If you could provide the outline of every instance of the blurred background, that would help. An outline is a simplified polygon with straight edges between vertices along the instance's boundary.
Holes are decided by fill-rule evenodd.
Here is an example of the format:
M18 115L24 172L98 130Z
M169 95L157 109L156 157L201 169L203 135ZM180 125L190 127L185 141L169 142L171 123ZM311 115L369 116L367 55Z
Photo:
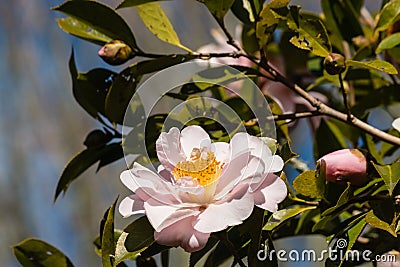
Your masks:
M76 266L100 266L100 260L95 254L92 241L99 231L99 222L104 212L119 193L123 197L129 193L119 181L119 175L126 165L121 161L102 169L96 175L95 168L89 169L71 186L66 195L53 204L53 197L59 176L67 161L78 152L84 149L83 142L86 134L101 126L84 111L73 98L68 68L68 61L72 48L75 50L78 70L85 72L93 68L102 67L118 70L103 63L97 55L99 47L65 34L58 28L55 18L62 16L49 9L63 2L58 0L49 1L31 0L14 0L12 1L0 1L0 46L2 57L0 64L0 176L0 257L2 266L19 266L12 254L11 246L29 237L37 237L56 246L66 254ZM202 4L192 1L172 1L162 4L170 18L183 44L194 50L213 41L209 29L218 28ZM147 31L133 8L120 11L133 28L138 44L149 52L161 52L165 53L178 51L173 47L159 41ZM312 160L306 155L311 155L310 136L306 134L296 134L294 141L295 151L306 154L304 159L312 165ZM319 10L319 0L292 1L301 4L303 9L315 11ZM118 213L116 227L127 225L128 221L122 221ZM105 0L113 8L120 2L116 0ZM381 1L369 1L374 5L379 5ZM234 21L231 15L228 20Z

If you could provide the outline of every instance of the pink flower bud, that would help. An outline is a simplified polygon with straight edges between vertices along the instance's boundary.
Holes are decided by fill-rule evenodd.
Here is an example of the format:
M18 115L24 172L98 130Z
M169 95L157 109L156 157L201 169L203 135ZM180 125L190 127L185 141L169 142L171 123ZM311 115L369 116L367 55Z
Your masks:
M128 45L123 42L119 40L114 40L107 43L98 51L98 55L106 62L109 64L114 65L119 65L124 63L128 60L132 58L132 50Z
M365 156L360 150L356 149L344 149L335 151L324 156L317 161L319 164L320 172L324 171L320 168L325 168L326 180L331 182L343 184L349 182L353 185L361 185L365 183L369 180L367 170L367 161Z

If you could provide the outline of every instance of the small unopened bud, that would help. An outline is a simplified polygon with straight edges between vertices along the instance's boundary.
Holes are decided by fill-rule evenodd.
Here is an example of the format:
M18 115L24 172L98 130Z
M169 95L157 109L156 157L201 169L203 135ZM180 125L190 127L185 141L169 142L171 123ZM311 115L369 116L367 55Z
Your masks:
M324 67L327 73L331 75L336 75L341 73L345 71L346 68L345 59L342 55L336 53L332 53L325 57L324 62Z
M98 51L98 55L106 62L109 64L114 65L119 65L124 63L128 60L132 58L132 49L126 44L122 41L118 40L114 40L107 43Z
M367 160L364 154L360 150L356 149L342 149L328 154L322 157L317 161L320 168L325 167L326 180L332 182L341 184L345 184L348 182L352 185L356 185L358 186L366 183L369 179L367 171Z

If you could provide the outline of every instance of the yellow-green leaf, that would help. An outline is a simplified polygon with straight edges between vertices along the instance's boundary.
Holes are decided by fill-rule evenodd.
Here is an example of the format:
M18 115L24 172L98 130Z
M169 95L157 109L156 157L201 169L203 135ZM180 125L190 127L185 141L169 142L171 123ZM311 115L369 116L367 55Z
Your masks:
M383 179L388 190L390 195L392 195L393 191L398 183L400 179L400 162L397 162L391 165L384 165L384 166L373 163L375 168L379 174Z
M216 17L218 21L222 21L224 17L232 5L234 1L235 0L204 0L200 1L203 2L207 7L211 13L212 14Z
M381 60L377 60L365 61L365 62L350 60L346 60L346 65L349 66L361 68L374 70L384 72L390 74L396 74L398 73L396 69L393 65L388 62Z
M397 237L394 227L393 227L386 222L380 219L374 214L372 210L368 212L365 218L365 221L372 226L379 229L386 231L395 237Z
M396 33L391 35L387 37L381 41L376 49L376 53L379 53L385 50L391 49L399 45L400 43L400 33L398 32Z
M315 172L314 170L310 170L304 172L297 176L293 182L293 186L296 191L301 194L308 197L315 198L322 198L324 197L325 187L325 181L324 177L320 176L317 177Z
M154 34L161 40L170 44L174 45L187 51L191 53L192 51L188 48L181 44L179 38L172 25L168 17L162 8L158 3L151 2L142 5L136 6L138 12L140 17L148 29Z
M307 210L315 209L317 207L313 206L309 206L303 207L305 206L301 207L297 207L288 209L279 210L273 213L263 228L263 230L271 231L283 222Z
M385 30L399 18L400 12L400 1L398 0L392 0L394 1L389 1L382 9L378 15L379 17L378 21L375 28L375 31L383 31Z

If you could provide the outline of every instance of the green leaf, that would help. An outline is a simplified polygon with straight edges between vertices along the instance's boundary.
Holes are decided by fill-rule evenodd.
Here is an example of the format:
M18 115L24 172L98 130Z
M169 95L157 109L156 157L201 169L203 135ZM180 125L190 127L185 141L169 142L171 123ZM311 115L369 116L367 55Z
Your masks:
M292 151L289 140L288 142L284 143L281 148L280 151L280 155L284 161L285 164L289 162L290 160L299 156L298 154Z
M282 223L291 218L296 216L301 213L308 210L314 209L317 207L313 206L302 206L298 207L279 210L273 213L263 228L263 230L265 230L270 231L274 229Z
M124 242L125 247L128 252L135 252L139 253L151 245L154 241L154 230L147 218L147 217L143 216L133 222L124 229L124 232L128 234L125 239L125 244Z
M389 2L382 8L382 9L378 15L379 16L378 21L375 27L375 31L383 31L387 29L388 27L399 19L400 11L400 1L398 0L394 0Z
M314 170L310 170L302 173L295 178L293 182L293 186L296 191L302 195L313 198L322 198L324 197L325 187L325 180L323 176L316 177L316 173Z
M104 267L112 267L116 265L114 265L115 255L115 251L114 228L114 220L115 208L118 198L117 196L117 198L112 205L111 205L106 213L106 220L104 224L101 241L101 248L102 254L101 252L102 263Z
M115 8L117 9L129 7L136 6L148 3L153 2L170 1L168 0L124 0Z
M375 168L379 174L383 179L385 183L390 195L392 195L393 191L398 183L400 179L400 162L395 162L394 164L390 165L380 165L373 163L373 164Z
M353 197L354 193L354 189L349 183L347 187L340 196L335 206L332 207L327 209L320 215L325 216L326 216L330 215L339 210L340 211L342 211L343 206L345 206L349 200Z
M140 17L148 29L154 34L161 40L170 44L174 45L191 53L193 52L189 49L181 44L179 38L174 29L169 19L162 8L158 3L151 2L144 5L136 6L136 8Z
M316 160L327 154L336 150L339 150L347 147L344 136L340 128L336 125L329 121L321 120L320 125L316 131L315 135L314 144L314 156Z
M386 61L381 60L377 60L365 61L365 62L350 60L346 60L346 65L349 66L360 68L367 69L384 72L390 74L396 74L398 73L396 69L393 65Z
M305 19L302 18L299 12L300 7L296 6L290 6L290 9L285 8L281 9L276 9L272 10L273 15L277 18L286 21L288 27L297 33L289 40L292 44L301 49L307 50L316 56L325 57L330 53L332 49L328 36L327 32L321 20Z
M74 18L76 20L80 22L77 26L77 29L73 31L75 33L83 28L91 29L95 31L97 36L101 34L113 40L122 40L132 48L137 48L136 41L134 36L130 28L123 18L111 8L101 3L94 1L67 1L57 7L53 8L53 10L59 11ZM98 43L99 39L94 39L95 43Z
M72 17L68 17L66 18L62 18L56 19L57 22L60 28L64 31L70 34L88 41L95 43L99 45L102 45L112 40L112 38L98 31L93 29L89 26L87 24L83 23L79 20Z
M281 8L285 7L289 4L290 0L271 0L271 1L267 3L263 9L260 14L260 20L257 22L256 27L256 35L259 41L259 47L263 47L268 44L269 41L279 21L279 19L275 18L275 17L272 12L272 9Z
M235 0L232 6L231 5L231 9L234 15L245 25L252 25L255 21L255 17L252 10L250 1L248 0Z
M126 110L132 97L136 91L136 88L143 75L159 71L172 66L192 60L195 56L187 55L169 55L171 56L166 56L152 60L147 60L135 63L127 68L117 75L106 96L105 101L105 114L111 121L122 124L123 122Z
M321 0L321 5L325 19L326 26L331 33L332 41L339 50L342 46L342 39L346 40L348 43L352 43L352 38L357 36L364 35L359 19L360 17L360 11L359 6L355 6L356 2L362 3L362 1L342 0L343 1L331 0Z
M121 147L121 143L112 143L104 146L87 148L87 149L80 152L76 155L69 161L64 169L58 182L54 198L55 202L61 192L66 192L70 184L80 175L87 169L112 151L115 151L115 147L117 146Z
M210 12L219 22L223 21L223 19L224 17L231 7L234 1L235 0L217 0L219 1L211 0L200 0L200 2L203 2L207 7Z
M400 33L398 32L391 35L390 35L381 41L375 51L377 53L379 53L385 50L391 49L399 45L400 43Z
M13 247L13 251L15 256L20 264L25 267L55 267L53 266L62 267L73 267L73 265L69 259L60 250L53 246L41 240L33 238L28 238Z
M72 80L73 88L73 95L76 100L92 117L97 118L99 113L105 116L105 111L104 106L107 92L111 84L116 73L105 69L94 69L86 73L78 73L76 68L74 56L74 52L72 51L69 62L69 67Z
M383 221L376 216L373 212L372 210L368 212L365 218L365 221L370 225L376 228L386 231L392 235L392 236L397 237L396 231L395 230L393 226L388 224L387 222Z

